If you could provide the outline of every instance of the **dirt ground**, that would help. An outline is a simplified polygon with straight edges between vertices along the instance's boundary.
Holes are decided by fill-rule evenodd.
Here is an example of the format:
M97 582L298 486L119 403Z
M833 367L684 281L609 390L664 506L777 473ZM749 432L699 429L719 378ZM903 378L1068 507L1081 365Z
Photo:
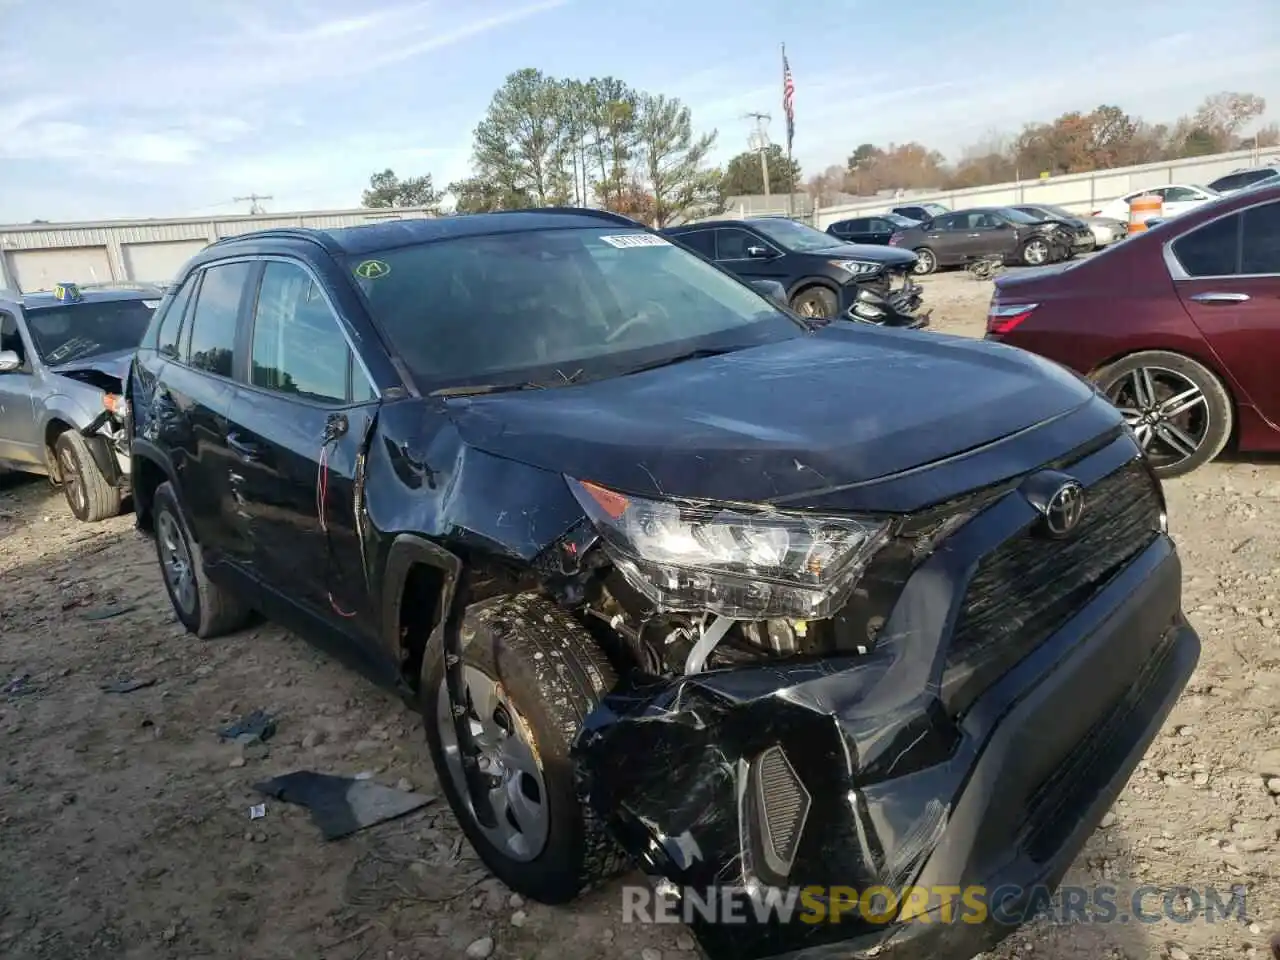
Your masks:
M414 815L326 844L301 809L268 800L265 818L250 820L255 781L302 768L349 775L366 772L390 786L405 780L424 793L438 793L419 722L399 701L292 635L267 624L212 643L192 639L174 622L149 542L134 533L130 516L92 527L74 522L61 498L43 483L0 479L0 752L0 956L12 958L417 958L462 956L556 960L695 957L693 942L682 927L622 924L620 882L567 909L520 902L480 869L441 798ZM1034 926L1015 935L994 955L1004 959L1261 957L1280 912L1280 780L1280 713L1280 461L1223 461L1168 485L1173 527L1185 561L1186 607L1204 639L1204 654L1192 686L1138 774L1074 868L1071 882L1174 888L1247 885L1245 922ZM991 286L960 274L929 279L927 295L938 330L980 336ZM259 707L277 715L280 728L263 749L224 744L215 733L220 726ZM122 678L155 682L128 694L104 692L102 684Z

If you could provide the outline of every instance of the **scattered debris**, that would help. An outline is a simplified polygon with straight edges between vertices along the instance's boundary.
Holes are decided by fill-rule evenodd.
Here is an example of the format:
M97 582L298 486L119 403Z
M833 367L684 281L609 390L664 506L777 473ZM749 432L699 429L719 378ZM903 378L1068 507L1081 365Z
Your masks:
M218 734L221 739L245 744L253 742L266 742L276 733L277 725L275 718L262 710L255 710L239 720L219 730Z
M492 955L494 948L494 940L490 937L484 937L474 941L468 945L465 952L467 957L473 960L484 960Z
M6 684L3 691L6 695L15 696L19 696L32 692L30 685L30 674L22 674L14 677Z
M80 616L87 621L99 621L114 618L133 611L137 609L135 605L110 605L97 608L85 612Z
M340 839L367 827L402 816L435 801L435 796L401 791L369 781L305 771L298 771L256 784L254 789L276 799L306 807L326 840Z
M249 816L251 820L260 819L266 817L266 807L265 803L252 805L249 810Z
M157 681L153 679L143 679L131 678L129 679L120 679L102 684L101 689L105 692L119 694L125 694L153 686Z

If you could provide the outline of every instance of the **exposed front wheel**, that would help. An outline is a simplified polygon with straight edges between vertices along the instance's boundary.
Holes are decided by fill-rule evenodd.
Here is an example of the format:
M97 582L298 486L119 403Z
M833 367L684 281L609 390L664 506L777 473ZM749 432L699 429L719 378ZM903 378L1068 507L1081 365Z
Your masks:
M836 295L824 287L811 287L797 293L791 300L791 308L802 317L816 319L830 319L835 317L839 309Z
M912 268L912 274L919 276L924 276L933 273L937 268L937 260L935 254L928 248L922 247L914 251L918 259Z
M561 608L535 595L523 595L478 606L469 611L463 625L463 718L477 747L488 812L478 813L467 788L456 729L450 712L443 652L430 649L422 667L421 698L429 745L442 787L458 820L482 862L509 887L528 897L545 903L563 903L623 870L628 862L590 810L579 799L570 751L582 722L616 681L612 668L587 631Z
M221 586L209 580L205 571L201 548L191 535L171 484L166 481L156 489L153 501L153 516L156 550L166 590L179 621L192 633L201 638L211 638L237 630L248 622L252 612L240 599Z
M1131 355L1096 373L1093 378L1105 395L1119 408L1159 475L1166 479L1186 474L1218 456L1229 441L1233 425L1233 407L1225 387L1215 374L1197 361L1183 355L1164 351L1149 351Z
M1043 239L1035 238L1026 242L1021 249L1020 258L1027 266L1039 266L1048 263L1052 256L1052 250L1049 243Z
M94 459L85 438L76 429L69 429L60 434L55 441L56 473L71 511L78 520L85 522L98 522L119 515L121 499L119 490L108 481Z

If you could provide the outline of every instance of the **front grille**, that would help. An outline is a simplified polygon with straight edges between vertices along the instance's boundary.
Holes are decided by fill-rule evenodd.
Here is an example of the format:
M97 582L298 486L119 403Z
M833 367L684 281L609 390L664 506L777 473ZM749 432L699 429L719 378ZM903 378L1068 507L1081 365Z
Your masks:
M1160 499L1154 481L1142 461L1135 460L1086 489L1086 509L1071 539L1055 540L1044 537L1034 523L984 558L971 579L947 654L947 671L963 668L969 676L980 673L989 681L1026 655L1090 599L1093 594L1154 539L1159 529Z

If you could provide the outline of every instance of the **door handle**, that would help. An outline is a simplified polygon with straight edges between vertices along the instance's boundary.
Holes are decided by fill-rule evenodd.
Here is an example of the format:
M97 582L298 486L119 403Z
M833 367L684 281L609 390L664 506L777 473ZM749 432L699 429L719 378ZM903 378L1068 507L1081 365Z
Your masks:
M1249 295L1241 293L1223 292L1207 292L1194 295L1189 299L1199 303L1212 304L1243 303L1250 299Z
M238 438L236 434L229 434L227 437L227 445L231 451L243 460L251 462L255 461L259 458L260 452L260 448L252 443L248 443Z

